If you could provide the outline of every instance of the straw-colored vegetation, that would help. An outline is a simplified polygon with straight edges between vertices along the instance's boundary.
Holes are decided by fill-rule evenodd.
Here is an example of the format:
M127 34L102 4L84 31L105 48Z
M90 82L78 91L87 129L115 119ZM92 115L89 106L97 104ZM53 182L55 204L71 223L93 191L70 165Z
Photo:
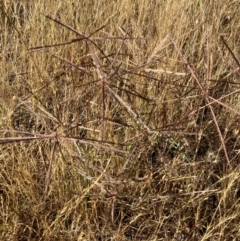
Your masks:
M21 1L1 0L0 5L0 67L1 71L0 114L0 239L18 241L47 240L52 241L79 240L99 241L146 240L152 241L183 240L240 240L240 235L240 158L239 110L240 68L240 23L239 19L240 1L174 0L153 0L79 1L71 0L65 1L49 0Z

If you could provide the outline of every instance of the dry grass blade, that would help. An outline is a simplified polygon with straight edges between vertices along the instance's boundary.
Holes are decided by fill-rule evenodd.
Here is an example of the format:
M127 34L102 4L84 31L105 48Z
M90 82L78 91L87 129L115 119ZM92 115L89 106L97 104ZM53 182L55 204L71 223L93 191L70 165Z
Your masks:
M34 141L35 140L52 139L56 137L55 136L51 135L46 135L44 136L27 137L10 137L0 138L0 144L14 143L17 142Z
M82 144L85 144L96 147L97 148L103 149L109 151L117 153L121 153L126 154L129 152L122 150L120 150L116 148L109 146L107 146L103 145L104 141L100 141L100 144L97 143L92 141L84 140L78 138L72 137L68 137L62 136L64 137L58 136L58 138L61 138L65 140L69 140L76 141ZM111 144L115 144L113 143L108 143Z
M52 167L54 159L54 157L56 146L56 140L53 145L53 147L51 153L50 161L48 169L46 174L45 181L44 199L44 202L46 202L48 196L50 181L51 181Z
M220 36L221 39L224 44L228 50L235 61L239 68L240 68L240 61L239 60L228 45L223 36Z
M180 76L184 76L188 75L187 73L183 73L171 71L162 69L145 69L146 72L150 72L157 73L166 74Z
M184 240L204 241L213 240L240 240L240 181L240 130L239 61L238 54L240 43L239 1L167 1L161 0L138 1L126 0L115 3L108 1L39 1L6 1L0 1L0 17L1 21L0 50L1 83L0 94L0 240L34 241L99 240L123 241Z
M32 51L47 50L45 49L56 47L68 45L73 43L86 39L84 38L80 38L76 39L73 39L67 42L55 44L49 45L40 46L30 47L29 50Z
M101 117L102 125L102 132L101 140L103 141L104 132L105 120L105 86L107 79L105 74L102 70L100 64L100 63L92 48L90 44L88 44L89 46L90 52L94 63L97 69L99 77L100 77L101 84L102 98L102 119Z

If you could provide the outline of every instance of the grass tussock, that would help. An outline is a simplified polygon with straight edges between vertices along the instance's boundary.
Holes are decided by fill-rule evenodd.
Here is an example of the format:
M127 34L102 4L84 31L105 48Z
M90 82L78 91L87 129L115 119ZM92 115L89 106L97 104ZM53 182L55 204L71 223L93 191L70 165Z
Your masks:
M30 241L35 240L122 240L212 240L239 240L240 207L239 122L240 45L239 1L149 1L54 1L22 1L18 3L8 0L0 2L1 19L0 62L1 72L0 111L0 240Z

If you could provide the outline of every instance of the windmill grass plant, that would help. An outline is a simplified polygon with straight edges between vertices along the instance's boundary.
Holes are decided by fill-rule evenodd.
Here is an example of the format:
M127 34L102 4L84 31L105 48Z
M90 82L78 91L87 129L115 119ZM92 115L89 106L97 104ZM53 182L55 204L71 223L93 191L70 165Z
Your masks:
M0 54L1 83L0 98L0 239L18 241L49 240L53 241L78 240L104 241L141 240L147 241L188 240L240 240L240 133L240 96L240 42L239 1L192 1L188 0L148 1L119 0L115 1L39 1L19 1L3 0L0 4L1 29Z

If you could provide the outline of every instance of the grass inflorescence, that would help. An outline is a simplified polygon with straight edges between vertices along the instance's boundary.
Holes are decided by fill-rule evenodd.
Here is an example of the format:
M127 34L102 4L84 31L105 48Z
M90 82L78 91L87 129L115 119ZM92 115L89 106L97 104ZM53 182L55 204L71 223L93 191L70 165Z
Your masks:
M240 26L238 15L240 8L239 1L175 1L135 1L131 0L101 1L26 1L17 2L6 0L0 3L1 20L0 63L1 68L0 117L0 240L17 240L21 241L40 240L177 240L236 240L240 239L239 224L240 220L239 203L240 194L239 135L239 106L240 62L239 58Z

